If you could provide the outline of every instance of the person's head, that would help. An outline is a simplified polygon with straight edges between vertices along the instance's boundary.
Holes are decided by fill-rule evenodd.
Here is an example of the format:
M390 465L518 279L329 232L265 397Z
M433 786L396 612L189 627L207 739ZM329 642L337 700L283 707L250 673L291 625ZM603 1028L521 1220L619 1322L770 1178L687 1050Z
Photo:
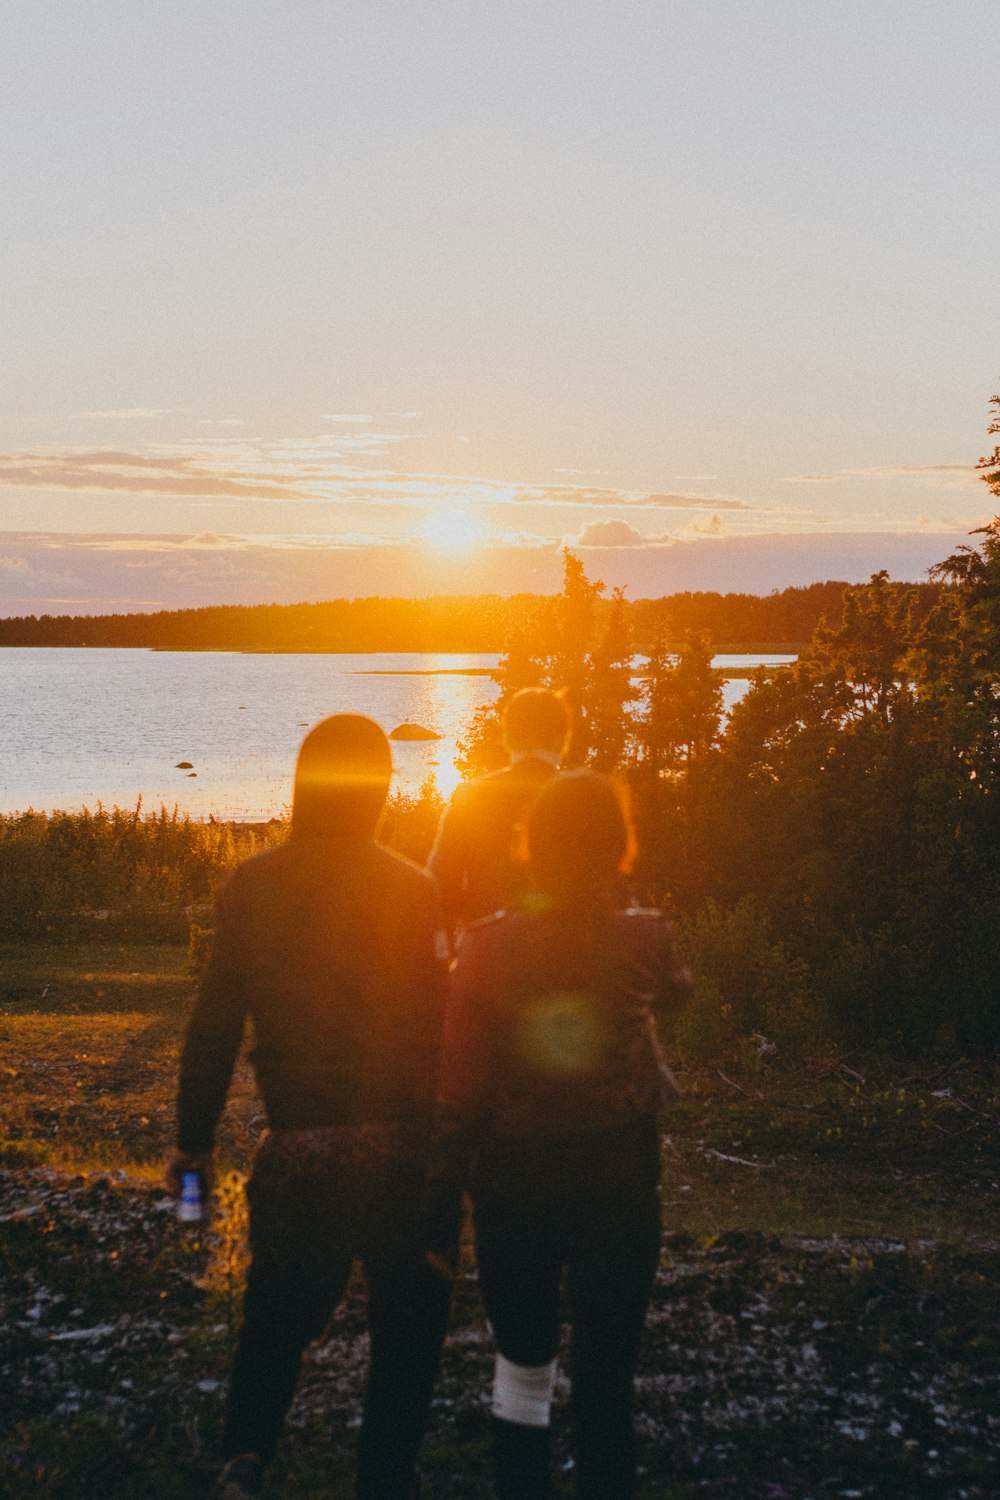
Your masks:
M608 778L583 769L551 778L541 789L532 807L528 823L528 849L533 876L542 896L560 905L571 902L589 904L615 898L619 875L630 871L637 849L632 822L624 796Z
M550 688L526 688L515 693L506 705L503 718L503 736L506 747L512 756L526 756L539 753L557 757L563 754L571 726L569 712L563 697Z
M292 825L293 834L329 837L371 837L375 831L388 791L392 770L391 749L384 731L372 720L361 715L339 714L324 719L310 730L301 745L296 766L293 798Z

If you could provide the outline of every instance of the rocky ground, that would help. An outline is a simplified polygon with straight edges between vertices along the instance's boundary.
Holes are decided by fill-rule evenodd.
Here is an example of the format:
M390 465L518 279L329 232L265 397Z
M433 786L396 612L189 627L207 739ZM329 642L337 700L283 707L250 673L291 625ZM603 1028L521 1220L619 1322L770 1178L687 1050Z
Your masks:
M644 1496L795 1500L860 1497L966 1500L1000 1497L1000 1247L778 1238L733 1231L708 1241L668 1234L636 1390ZM235 1185L224 1197L210 1234L183 1228L157 1187L114 1177L69 1177L44 1168L0 1169L0 1492L14 1500L79 1497L106 1500L203 1496L217 1460L220 1415L239 1305L241 1208ZM349 1495L350 1430L357 1427L366 1348L361 1291L357 1288L310 1357L268 1493L316 1499ZM471 1272L461 1279L425 1456L428 1495L435 1497L486 1496L490 1344ZM564 1382L560 1382L556 1428L561 1487L572 1493Z

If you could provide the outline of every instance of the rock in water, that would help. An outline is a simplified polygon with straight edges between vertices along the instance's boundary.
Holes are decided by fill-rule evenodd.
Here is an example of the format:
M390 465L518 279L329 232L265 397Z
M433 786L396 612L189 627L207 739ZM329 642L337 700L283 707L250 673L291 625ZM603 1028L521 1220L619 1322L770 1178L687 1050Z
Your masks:
M405 723L394 728L388 736L390 740L409 741L436 741L442 738L438 733L423 726L411 723Z
M193 764L189 761L183 760L180 762L176 763L175 768L180 769L189 770L193 769Z

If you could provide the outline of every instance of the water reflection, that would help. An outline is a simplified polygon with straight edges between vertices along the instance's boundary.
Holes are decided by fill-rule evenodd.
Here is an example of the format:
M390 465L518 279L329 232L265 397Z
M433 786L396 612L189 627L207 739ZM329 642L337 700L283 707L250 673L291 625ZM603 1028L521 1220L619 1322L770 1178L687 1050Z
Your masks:
M398 784L409 789L433 776L441 795L449 797L460 779L455 763L457 745L477 708L496 699L497 689L488 677L461 674L479 666L482 657L426 657L420 671L430 674L406 678L414 705L413 714L415 721L441 735L441 740L426 742L393 742L393 758Z
M394 788L413 794L430 774L446 797L457 783L456 748L477 708L495 700L498 690L487 673L497 662L497 656L407 653L368 655L174 653L119 649L7 648L0 650L0 811L74 809L95 805L134 807L141 796L146 812L175 807L194 816L258 821L282 814L290 806L294 758L307 728L333 711L367 713L389 732L402 722L418 722L442 737L432 742L393 742ZM750 687L747 680L726 679L723 690L727 709ZM717 663L746 669L763 659L745 656Z
M367 713L389 731L404 721L422 722L442 736L438 742L394 745L395 786L412 794L432 771L445 795L454 786L456 743L476 708L493 699L497 691L489 676L457 674L493 667L496 656L347 655L253 655L234 653L163 653L135 650L5 648L0 653L0 733L5 753L0 765L1 811L75 809L99 804L134 807L141 796L146 811L175 807L192 815L251 820L280 816L290 803L295 755L308 726L334 711Z

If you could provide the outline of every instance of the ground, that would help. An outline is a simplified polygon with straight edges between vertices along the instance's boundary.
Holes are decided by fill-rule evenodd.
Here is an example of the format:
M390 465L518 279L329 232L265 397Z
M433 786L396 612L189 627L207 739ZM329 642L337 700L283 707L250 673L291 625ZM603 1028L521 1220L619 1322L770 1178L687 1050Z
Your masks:
M1000 1276L996 1074L979 1063L907 1065L831 1057L788 1063L760 1048L727 1066L687 1070L688 1098L665 1118L664 1248L636 1390L644 1497L797 1500L855 1497L1000 1497ZM209 1229L180 1226L158 1183L158 1165L170 1137L177 1050L192 984L181 949L13 948L0 954L0 1081L5 1100L0 1155L0 1492L12 1499L175 1500L204 1495L216 1465L222 1400L238 1315L243 1255L241 1173L262 1122L247 1069L240 1067L221 1144L226 1169ZM365 1357L362 1289L358 1285L309 1360L267 1494L317 1500L350 1495L350 1435L357 1425ZM469 1258L460 1278L424 1462L430 1497L487 1496L487 1389L493 1356ZM560 1381L555 1428L561 1489L572 1494L566 1386Z

